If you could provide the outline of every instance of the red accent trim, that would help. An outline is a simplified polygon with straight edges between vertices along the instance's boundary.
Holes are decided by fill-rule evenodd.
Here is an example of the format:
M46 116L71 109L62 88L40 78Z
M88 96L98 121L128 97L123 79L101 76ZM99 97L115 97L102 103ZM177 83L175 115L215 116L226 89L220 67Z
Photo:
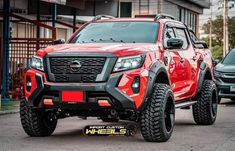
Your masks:
M47 53L47 52L41 49L37 51L36 54L37 56L44 57Z
M61 94L61 98L62 102L84 102L84 91L62 91Z
M146 93L147 86L148 74L148 70L147 70L142 67L143 68L131 70L129 71L125 71L118 85L118 87L121 91L127 95L132 98L135 104L137 109L139 108L143 101ZM140 77L140 92L136 94L133 93L131 86L133 81L136 76Z
M36 76L36 72L33 71L33 70L29 70L25 73L24 82L24 87L26 100L28 100L29 96L34 92L37 87ZM26 86L26 77L29 76L31 80L32 85L30 91L27 91Z

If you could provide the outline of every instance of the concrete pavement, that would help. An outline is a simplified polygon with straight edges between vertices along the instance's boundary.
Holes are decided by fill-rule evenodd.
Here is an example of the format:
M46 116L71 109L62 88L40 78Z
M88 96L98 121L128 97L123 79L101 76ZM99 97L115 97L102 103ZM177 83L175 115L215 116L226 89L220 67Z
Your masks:
M165 143L155 143L145 142L139 131L134 137L114 136L93 136L91 137L83 135L82 130L84 126L96 124L105 124L95 118L88 118L88 120L83 120L76 117L59 120L57 128L51 137L37 138L31 138L26 135L23 130L20 123L19 114L9 114L0 116L0 151L16 150L19 151L43 151L45 150L56 151L119 151L125 150L126 151L146 151L150 150L157 151L205 151L235 151L235 102L223 101L224 103L219 106L218 117L216 123L211 126L199 126L194 123L191 110L177 110L176 115L176 125L171 139Z

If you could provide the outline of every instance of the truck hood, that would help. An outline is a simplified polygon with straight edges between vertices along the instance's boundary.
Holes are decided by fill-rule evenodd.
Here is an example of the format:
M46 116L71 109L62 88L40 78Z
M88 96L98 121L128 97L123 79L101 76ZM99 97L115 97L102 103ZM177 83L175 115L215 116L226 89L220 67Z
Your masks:
M84 44L68 44L56 45L50 46L44 49L39 50L36 55L43 56L47 54L60 53L73 53L77 52L77 53L81 52L92 53L103 53L105 52L112 53L117 56L122 56L135 55L139 54L144 53L147 51L155 51L157 50L157 46L156 44L142 43L88 43ZM39 54L44 54L42 55Z
M235 71L235 65L225 65L221 63L217 64L215 69L216 71L225 72L234 73Z

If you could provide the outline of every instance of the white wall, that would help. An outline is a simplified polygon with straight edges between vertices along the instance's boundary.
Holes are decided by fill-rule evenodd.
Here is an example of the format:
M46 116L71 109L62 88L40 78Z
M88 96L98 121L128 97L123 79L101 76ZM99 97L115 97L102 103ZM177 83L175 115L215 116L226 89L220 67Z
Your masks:
M136 15L144 15L153 14L157 14L158 5L158 1L160 0L149 0L149 13L148 11L148 7L141 7L140 9L139 4L139 0L132 0L132 17L134 17ZM141 5L146 5L148 4L148 0L141 0ZM126 0L121 0L124 1Z
M163 1L163 3L161 13L168 14L174 16L177 20L179 18L178 13L179 15L179 11L178 6L172 3L167 1Z

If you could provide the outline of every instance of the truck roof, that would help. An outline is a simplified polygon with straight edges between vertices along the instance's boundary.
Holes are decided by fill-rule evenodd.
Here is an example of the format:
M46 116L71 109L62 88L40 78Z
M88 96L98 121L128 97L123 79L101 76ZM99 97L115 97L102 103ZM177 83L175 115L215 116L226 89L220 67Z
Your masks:
M143 22L159 22L164 23L168 21L179 23L184 24L181 22L176 20L170 19L160 19L156 21L153 19L155 18L113 18L111 19L105 19L95 21L97 22L116 22L123 21L130 22L128 21L133 22L137 21Z

